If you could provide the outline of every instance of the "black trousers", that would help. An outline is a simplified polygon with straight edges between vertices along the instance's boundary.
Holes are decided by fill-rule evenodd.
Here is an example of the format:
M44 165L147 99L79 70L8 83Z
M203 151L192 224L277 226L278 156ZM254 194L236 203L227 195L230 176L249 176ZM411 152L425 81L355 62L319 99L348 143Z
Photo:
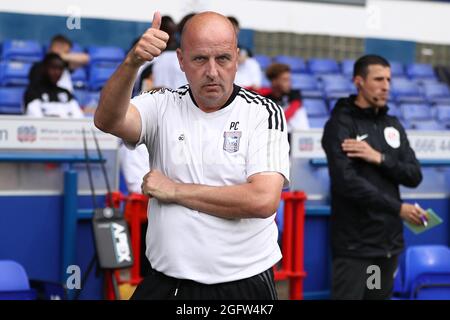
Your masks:
M130 300L277 300L277 293L275 288L272 267L262 273L249 278L223 283L208 285L189 280L178 279L164 275L164 274L152 269L137 287Z
M387 258L362 258L334 257L332 264L332 289L331 298L337 300L381 300L390 299L392 295L394 280L394 275L398 265L398 255ZM379 280L374 278L379 276ZM376 270L380 270L379 274Z

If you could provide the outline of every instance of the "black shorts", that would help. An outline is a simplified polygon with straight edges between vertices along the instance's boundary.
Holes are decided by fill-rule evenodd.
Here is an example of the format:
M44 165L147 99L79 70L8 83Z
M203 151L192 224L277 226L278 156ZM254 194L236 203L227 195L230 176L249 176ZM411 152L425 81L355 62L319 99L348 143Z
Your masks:
M151 269L147 276L143 279L136 289L130 300L277 300L277 293L275 287L272 267L268 270L249 278L228 282L216 284L204 284L189 280L179 279L167 276L162 273L155 270Z

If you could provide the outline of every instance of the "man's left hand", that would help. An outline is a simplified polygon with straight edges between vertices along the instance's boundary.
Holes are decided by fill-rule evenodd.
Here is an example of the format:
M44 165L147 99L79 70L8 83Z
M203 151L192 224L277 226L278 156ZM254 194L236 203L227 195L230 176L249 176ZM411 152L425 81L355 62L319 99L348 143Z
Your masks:
M358 141L354 139L345 139L342 145L343 150L349 158L359 158L367 162L379 165L382 159L381 153L375 150L365 141Z
M152 170L143 177L143 182L141 186L142 192L145 195L151 196L163 202L169 203L175 201L175 197L176 185L178 184L167 177L161 172L157 170Z

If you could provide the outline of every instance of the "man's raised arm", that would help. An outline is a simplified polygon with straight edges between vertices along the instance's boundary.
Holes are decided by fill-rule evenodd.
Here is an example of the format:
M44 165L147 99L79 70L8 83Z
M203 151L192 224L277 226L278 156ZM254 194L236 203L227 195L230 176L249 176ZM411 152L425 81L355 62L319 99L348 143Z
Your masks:
M142 36L134 47L130 51L127 55L124 61L113 74L102 90L100 100L94 116L94 122L97 128L105 132L110 133L132 144L136 143L139 139L141 131L141 121L139 113L135 107L130 102L133 87L138 70L146 61L150 61L161 54L164 49L169 38L168 34L160 30L161 20L160 12L156 12L153 17L152 26Z

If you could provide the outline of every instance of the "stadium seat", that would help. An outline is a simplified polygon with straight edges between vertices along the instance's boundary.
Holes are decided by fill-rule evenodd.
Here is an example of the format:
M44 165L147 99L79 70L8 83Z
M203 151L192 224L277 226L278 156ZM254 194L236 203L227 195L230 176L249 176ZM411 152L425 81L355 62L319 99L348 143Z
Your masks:
M0 260L0 300L32 300L36 299L36 292L30 288L28 277L25 270L21 265L14 261L8 260Z
M405 75L404 71L404 67L402 63L395 61L389 61L391 72L391 76L392 78L397 77L404 77Z
M90 69L89 84L89 88L94 91L100 90L111 76L114 72L116 68L115 66L92 66Z
M418 85L412 81L408 80L398 79L394 79L391 83L391 92L397 101L398 102L423 102L424 100Z
M0 63L0 86L26 86L28 83L28 75L31 68L32 64L27 62L11 61L4 61Z
M424 245L420 246L411 246L406 250L405 263L405 292L409 294L410 299L431 299L435 300L444 299L450 299L450 251L448 247L443 245Z
M306 109L307 115L309 118L314 117L322 117L326 116L328 117L329 112L326 104L324 100L320 99L303 99L302 103L303 105Z
M301 73L306 72L306 66L305 62L302 58L298 57L292 56L279 55L274 58L274 62L288 65L290 68L292 73Z
M348 96L348 93L352 91L354 87L345 77L339 74L335 75L325 75L321 77L323 87L324 91L328 97L331 93L343 93L345 94L340 94L339 97L344 96Z
M309 74L291 74L292 89L296 89L301 90L303 98L304 97L321 97L323 96L322 92L319 88L318 82L315 77Z
M429 101L433 101L433 99L438 99L442 98L446 99L450 98L450 91L447 85L443 83L438 83L434 84L425 84L423 87L425 96Z
M117 47L90 46L88 49L88 52L90 56L90 65L93 66L97 65L108 66L112 64L116 66L124 59L125 55L124 51L121 48Z
M353 76L353 71L355 60L348 59L341 61L341 72L347 79L351 79Z
M71 77L74 88L85 88L87 84L87 77L86 70L83 68L77 68L71 75Z
M0 87L0 114L23 114L23 97L25 89L24 87Z
M310 59L308 62L308 66L311 73L316 74L332 74L339 73L339 66L337 62L335 60L331 59L322 59L316 58L318 59Z
M254 58L259 64L262 70L268 69L267 68L272 62L272 58L265 55L255 55Z
M309 124L311 129L318 128L324 128L325 125L329 118L328 116L324 117L312 117L308 118Z
M436 114L435 118L446 128L450 128L450 104L446 104L448 105L437 105L433 107L436 109Z
M430 106L426 104L404 103L403 102L400 106L400 112L401 118L407 121L424 120L432 120L432 115Z
M36 62L41 60L43 57L43 48L38 42L30 40L4 40L2 48L1 60L8 61Z
M416 130L433 131L440 130L444 130L445 126L435 120L428 120L424 121L411 121L410 124L410 129Z
M436 78L432 65L428 64L424 64L416 63L417 64L412 64L407 66L407 71L406 69L407 75L411 78L415 79L422 78Z

